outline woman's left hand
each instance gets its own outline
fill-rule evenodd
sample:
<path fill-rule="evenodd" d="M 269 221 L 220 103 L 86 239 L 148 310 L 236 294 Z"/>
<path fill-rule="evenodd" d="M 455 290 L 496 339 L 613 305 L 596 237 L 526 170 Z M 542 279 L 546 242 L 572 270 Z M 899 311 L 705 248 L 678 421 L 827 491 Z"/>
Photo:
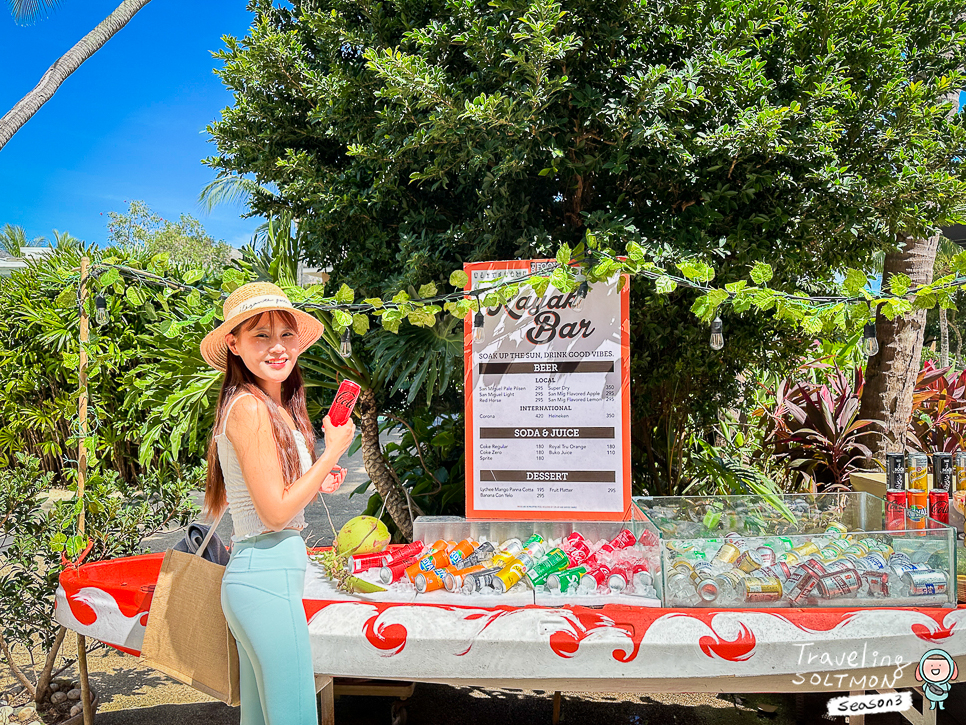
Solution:
<path fill-rule="evenodd" d="M 325 478 L 319 489 L 319 493 L 333 493 L 341 486 L 347 474 L 347 470 L 339 466 L 335 466 L 329 474 Z"/>

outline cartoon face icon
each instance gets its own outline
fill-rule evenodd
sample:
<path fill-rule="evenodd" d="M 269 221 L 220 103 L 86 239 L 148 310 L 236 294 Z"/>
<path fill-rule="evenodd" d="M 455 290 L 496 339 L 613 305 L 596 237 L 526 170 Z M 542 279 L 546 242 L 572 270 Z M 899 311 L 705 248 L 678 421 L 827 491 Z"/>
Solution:
<path fill-rule="evenodd" d="M 936 655 L 928 658 L 923 661 L 921 670 L 924 680 L 937 683 L 946 681 L 950 679 L 951 669 L 949 661 L 944 657 Z"/>

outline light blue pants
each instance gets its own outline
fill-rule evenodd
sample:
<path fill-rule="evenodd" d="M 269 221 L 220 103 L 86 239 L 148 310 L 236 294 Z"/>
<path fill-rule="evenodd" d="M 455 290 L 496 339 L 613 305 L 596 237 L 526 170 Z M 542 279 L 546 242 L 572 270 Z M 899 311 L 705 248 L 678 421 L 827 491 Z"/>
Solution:
<path fill-rule="evenodd" d="M 317 725 L 313 667 L 307 622 L 302 597 L 307 558 L 305 545 L 298 531 L 287 530 L 257 536 L 234 544 L 222 583 L 221 594 L 222 606 L 230 629 L 238 644 L 240 686 L 240 725 Z"/>

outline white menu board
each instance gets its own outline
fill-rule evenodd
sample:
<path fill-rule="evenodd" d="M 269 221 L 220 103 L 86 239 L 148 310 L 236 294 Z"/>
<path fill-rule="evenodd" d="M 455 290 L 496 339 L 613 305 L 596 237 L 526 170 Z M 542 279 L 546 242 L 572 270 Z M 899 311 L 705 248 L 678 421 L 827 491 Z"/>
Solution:
<path fill-rule="evenodd" d="M 474 313 L 467 317 L 464 340 L 466 413 L 466 515 L 470 518 L 587 520 L 621 520 L 630 506 L 629 364 L 628 285 L 618 292 L 617 276 L 609 283 L 596 283 L 578 306 L 576 292 L 563 294 L 550 285 L 541 298 L 523 281 L 518 296 L 501 307 L 485 309 L 482 340 L 474 340 Z M 468 263 L 469 289 L 478 289 L 500 277 L 522 277 L 551 267 L 552 260 Z"/>

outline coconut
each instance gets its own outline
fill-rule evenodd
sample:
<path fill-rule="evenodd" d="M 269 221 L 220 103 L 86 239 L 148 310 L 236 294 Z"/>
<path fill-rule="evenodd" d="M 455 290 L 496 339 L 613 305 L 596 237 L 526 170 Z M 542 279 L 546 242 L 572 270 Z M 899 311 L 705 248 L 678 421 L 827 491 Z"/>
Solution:
<path fill-rule="evenodd" d="M 391 538 L 386 526 L 382 521 L 371 516 L 361 515 L 350 520 L 342 527 L 334 543 L 336 553 L 340 555 L 350 555 L 372 553 L 383 551 L 389 543 Z"/>

